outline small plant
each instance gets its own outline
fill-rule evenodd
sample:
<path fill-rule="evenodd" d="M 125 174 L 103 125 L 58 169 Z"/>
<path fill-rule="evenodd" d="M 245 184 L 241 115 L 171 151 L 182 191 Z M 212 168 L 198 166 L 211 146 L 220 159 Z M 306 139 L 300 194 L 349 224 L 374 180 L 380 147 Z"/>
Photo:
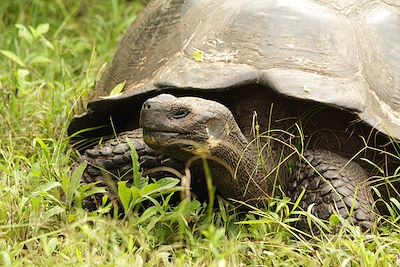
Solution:
<path fill-rule="evenodd" d="M 167 195 L 168 200 L 172 197 L 173 193 L 180 190 L 180 187 L 176 186 L 179 184 L 179 179 L 175 178 L 164 178 L 150 182 L 147 177 L 143 177 L 140 171 L 140 167 L 136 150 L 131 142 L 127 140 L 130 146 L 131 150 L 132 166 L 133 182 L 129 187 L 127 181 L 122 181 L 118 182 L 117 189 L 118 196 L 124 210 L 125 219 L 132 211 L 137 212 L 144 207 L 143 203 L 150 201 L 155 206 L 160 206 L 160 204 L 155 198 L 165 195 Z"/>

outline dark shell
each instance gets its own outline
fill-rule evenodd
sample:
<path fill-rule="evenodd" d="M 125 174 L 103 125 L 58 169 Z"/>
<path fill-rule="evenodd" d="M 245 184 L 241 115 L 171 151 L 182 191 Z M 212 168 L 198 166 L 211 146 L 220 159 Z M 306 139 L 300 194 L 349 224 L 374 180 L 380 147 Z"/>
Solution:
<path fill-rule="evenodd" d="M 231 88 L 238 85 L 255 83 L 265 85 L 265 89 L 291 97 L 324 103 L 346 109 L 355 113 L 369 125 L 400 140 L 400 5 L 398 0 L 374 1 L 370 0 L 270 0 L 156 0 L 151 3 L 124 36 L 111 63 L 96 87 L 95 94 L 88 106 L 88 112 L 73 119 L 69 129 L 70 134 L 87 127 L 95 126 L 107 120 L 110 115 L 125 111 L 128 101 L 137 114 L 144 96 L 167 90 L 219 90 Z M 102 99 L 98 96 L 107 96 L 114 87 L 126 80 L 123 96 Z M 194 51 L 201 51 L 196 61 L 193 55 Z"/>

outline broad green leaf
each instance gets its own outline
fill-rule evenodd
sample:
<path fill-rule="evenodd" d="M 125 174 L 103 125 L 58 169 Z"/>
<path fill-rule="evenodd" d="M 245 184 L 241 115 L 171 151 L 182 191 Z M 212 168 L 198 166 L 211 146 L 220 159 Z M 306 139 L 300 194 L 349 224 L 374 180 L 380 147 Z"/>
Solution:
<path fill-rule="evenodd" d="M 133 187 L 130 188 L 131 192 L 132 202 L 135 202 L 132 204 L 136 205 L 136 204 L 141 202 L 143 200 L 139 201 L 138 200 L 143 196 L 140 193 L 140 189 L 137 189 L 139 188 L 133 186 Z M 133 208 L 132 206 L 131 208 Z"/>
<path fill-rule="evenodd" d="M 69 205 L 72 203 L 73 196 L 76 194 L 77 190 L 80 185 L 81 178 L 85 169 L 86 169 L 87 165 L 87 163 L 85 162 L 83 162 L 76 167 L 72 173 L 70 182 L 68 187 L 67 192 L 65 192 L 67 197 L 67 201 Z"/>
<path fill-rule="evenodd" d="M 47 252 L 49 256 L 51 256 L 56 248 L 58 244 L 58 239 L 56 238 L 51 238 L 48 243 L 48 248 Z"/>
<path fill-rule="evenodd" d="M 150 222 L 149 221 L 146 225 L 146 231 L 148 232 L 154 228 L 157 224 L 159 221 L 163 219 L 163 217 L 159 215 L 160 216 L 157 216 L 151 217 Z"/>
<path fill-rule="evenodd" d="M 48 63 L 52 61 L 48 58 L 40 55 L 39 55 L 34 57 L 30 60 L 31 65 L 32 64 L 35 64 Z"/>
<path fill-rule="evenodd" d="M 32 177 L 36 177 L 37 178 L 41 176 L 41 168 L 39 163 L 37 162 L 33 164 L 32 165 L 30 171 L 30 175 L 32 175 Z"/>
<path fill-rule="evenodd" d="M 30 84 L 26 81 L 26 77 L 31 73 L 26 69 L 18 69 L 15 74 L 18 86 L 18 88 L 23 90 L 26 89 L 28 84 Z"/>
<path fill-rule="evenodd" d="M 30 74 L 29 70 L 25 69 L 18 69 L 18 72 L 17 73 L 18 79 L 26 79 L 24 78 Z"/>
<path fill-rule="evenodd" d="M 28 26 L 28 28 L 32 35 L 34 39 L 36 39 L 40 36 L 39 33 L 37 33 L 35 28 L 31 26 Z"/>
<path fill-rule="evenodd" d="M 33 37 L 31 33 L 24 25 L 20 24 L 15 24 L 16 28 L 18 28 L 18 35 L 22 38 L 26 40 L 27 42 L 31 44 L 33 41 Z"/>
<path fill-rule="evenodd" d="M 43 37 L 42 36 L 41 41 L 45 46 L 46 46 L 52 50 L 56 49 L 55 48 L 53 44 L 45 38 Z"/>
<path fill-rule="evenodd" d="M 177 185 L 180 183 L 180 180 L 176 178 L 170 178 L 166 177 L 168 178 L 163 178 L 157 181 L 158 189 L 155 191 L 158 193 L 169 193 L 173 191 L 178 191 L 182 188 Z"/>
<path fill-rule="evenodd" d="M 50 182 L 45 184 L 44 184 L 36 188 L 36 190 L 32 193 L 33 195 L 45 192 L 47 192 L 52 189 L 58 187 L 62 185 L 58 182 Z"/>
<path fill-rule="evenodd" d="M 168 209 L 167 208 L 169 205 L 171 199 L 174 195 L 175 192 L 172 192 L 168 194 L 165 198 L 162 204 L 162 206 L 164 209 Z"/>
<path fill-rule="evenodd" d="M 203 62 L 204 58 L 204 52 L 199 50 L 195 50 L 194 52 L 193 50 L 192 57 L 196 62 Z"/>
<path fill-rule="evenodd" d="M 123 206 L 125 212 L 127 212 L 129 208 L 131 200 L 132 195 L 131 194 L 131 189 L 127 187 L 127 181 L 121 181 L 123 182 L 118 182 L 118 195 L 121 202 Z"/>
<path fill-rule="evenodd" d="M 180 180 L 177 178 L 167 177 L 165 178 L 164 178 L 157 180 L 157 184 L 159 184 L 161 189 L 168 189 L 173 187 L 179 184 Z"/>
<path fill-rule="evenodd" d="M 190 201 L 184 200 L 177 205 L 179 206 L 174 207 L 172 212 L 167 214 L 168 217 L 172 219 L 176 219 L 180 217 L 194 214 L 200 209 L 201 205 L 201 204 L 199 201 L 195 200 Z"/>
<path fill-rule="evenodd" d="M 139 158 L 133 143 L 128 139 L 126 139 L 127 142 L 130 147 L 131 151 L 132 164 L 133 172 L 133 181 L 134 181 L 133 185 L 138 188 L 140 188 L 140 181 L 142 177 L 140 170 Z"/>
<path fill-rule="evenodd" d="M 332 214 L 329 218 L 329 225 L 333 227 L 338 225 L 340 223 L 340 219 L 337 214 Z"/>
<path fill-rule="evenodd" d="M 87 188 L 86 187 L 84 191 L 83 185 L 80 189 L 81 193 L 83 190 L 82 196 L 83 194 L 83 198 L 86 198 L 96 194 L 103 194 L 107 193 L 106 189 L 104 187 L 100 187 L 97 185 L 98 186 L 93 186 L 93 184 L 90 184 L 90 189 Z"/>
<path fill-rule="evenodd" d="M 39 24 L 36 28 L 35 30 L 40 34 L 44 34 L 48 32 L 49 28 L 49 24 L 47 23 L 42 23 L 44 24 Z"/>
<path fill-rule="evenodd" d="M 144 222 L 150 218 L 154 216 L 159 212 L 161 208 L 158 206 L 153 206 L 148 208 L 147 208 L 140 217 L 137 221 L 138 225 L 139 224 L 143 222 Z"/>
<path fill-rule="evenodd" d="M 1 53 L 8 58 L 22 67 L 25 67 L 25 64 L 21 58 L 20 58 L 14 53 L 8 50 L 0 50 Z"/>
<path fill-rule="evenodd" d="M 102 96 L 99 98 L 106 99 L 116 97 L 117 97 L 121 95 L 126 83 L 126 81 L 124 81 L 120 83 L 115 86 L 112 90 L 108 96 Z"/>
<path fill-rule="evenodd" d="M 151 183 L 141 188 L 139 195 L 140 194 L 142 196 L 146 195 L 150 195 L 156 193 L 158 193 L 160 188 L 158 184 L 156 183 Z"/>
<path fill-rule="evenodd" d="M 61 213 L 64 212 L 64 209 L 59 206 L 56 206 L 50 209 L 45 212 L 44 211 L 44 216 L 46 220 L 47 220 L 53 216 Z"/>

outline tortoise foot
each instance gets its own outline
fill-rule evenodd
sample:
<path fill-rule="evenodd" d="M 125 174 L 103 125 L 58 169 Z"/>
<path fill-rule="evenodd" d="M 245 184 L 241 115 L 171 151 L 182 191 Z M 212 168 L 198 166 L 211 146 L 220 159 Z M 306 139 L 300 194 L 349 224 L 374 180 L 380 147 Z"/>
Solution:
<path fill-rule="evenodd" d="M 133 131 L 122 132 L 115 138 L 107 141 L 90 149 L 85 150 L 74 166 L 82 162 L 87 162 L 87 166 L 81 178 L 81 183 L 86 184 L 98 182 L 98 186 L 104 186 L 108 193 L 108 197 L 113 201 L 117 201 L 117 197 L 115 191 L 117 181 L 125 180 L 129 183 L 133 180 L 132 167 L 132 161 L 130 143 L 135 147 L 142 172 L 146 175 L 146 171 L 150 170 L 157 167 L 169 167 L 182 172 L 184 167 L 184 163 L 162 155 L 157 155 L 154 150 L 148 147 L 144 142 L 142 138 L 142 130 L 138 129 Z M 83 207 L 87 210 L 92 211 L 98 208 L 101 204 L 102 194 L 97 194 L 92 197 L 86 198 L 83 202 Z M 161 171 L 149 173 L 150 178 L 156 179 L 172 175 Z"/>
<path fill-rule="evenodd" d="M 370 188 L 367 182 L 368 177 L 366 172 L 361 166 L 354 162 L 350 162 L 345 158 L 337 154 L 328 151 L 318 150 L 309 150 L 304 153 L 305 160 L 301 160 L 298 165 L 298 170 L 294 173 L 289 187 L 289 191 L 294 202 L 298 198 L 304 187 L 305 191 L 299 206 L 306 211 L 310 205 L 314 205 L 311 210 L 312 214 L 323 220 L 328 220 L 332 214 L 338 214 L 356 225 L 359 225 L 364 231 L 372 227 L 375 217 L 373 211 L 373 200 Z M 305 224 L 304 220 L 301 224 Z M 306 225 L 301 226 L 306 228 Z"/>

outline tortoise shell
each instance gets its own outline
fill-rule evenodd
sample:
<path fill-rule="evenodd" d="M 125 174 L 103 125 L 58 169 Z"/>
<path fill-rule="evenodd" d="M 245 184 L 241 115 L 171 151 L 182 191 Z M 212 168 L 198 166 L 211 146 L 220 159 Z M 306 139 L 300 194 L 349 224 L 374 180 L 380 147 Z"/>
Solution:
<path fill-rule="evenodd" d="M 85 128 L 108 124 L 110 115 L 116 124 L 123 121 L 118 118 L 130 113 L 134 118 L 146 97 L 171 90 L 182 92 L 233 90 L 241 85 L 258 84 L 264 89 L 288 97 L 323 103 L 353 112 L 363 121 L 389 136 L 400 139 L 400 2 L 396 0 L 320 0 L 316 1 L 308 0 L 157 0 L 150 3 L 122 38 L 112 61 L 97 84 L 87 112 L 73 119 L 69 128 L 69 135 Z M 124 90 L 120 96 L 100 98 L 108 95 L 120 82 L 125 82 Z"/>

